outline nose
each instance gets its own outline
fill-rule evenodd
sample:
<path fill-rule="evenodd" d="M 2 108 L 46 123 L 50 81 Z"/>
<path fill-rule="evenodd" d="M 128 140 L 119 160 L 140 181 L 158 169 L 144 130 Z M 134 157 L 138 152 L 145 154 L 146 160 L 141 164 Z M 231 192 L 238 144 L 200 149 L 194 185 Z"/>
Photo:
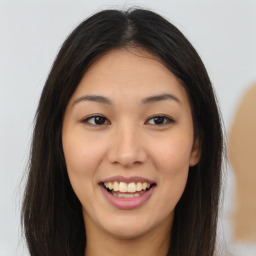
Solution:
<path fill-rule="evenodd" d="M 147 154 L 145 148 L 145 144 L 141 135 L 134 127 L 127 127 L 128 126 L 116 130 L 113 136 L 108 152 L 108 160 L 113 164 L 118 164 L 124 167 L 130 167 L 134 165 L 137 165 L 145 163 L 147 159 Z"/>

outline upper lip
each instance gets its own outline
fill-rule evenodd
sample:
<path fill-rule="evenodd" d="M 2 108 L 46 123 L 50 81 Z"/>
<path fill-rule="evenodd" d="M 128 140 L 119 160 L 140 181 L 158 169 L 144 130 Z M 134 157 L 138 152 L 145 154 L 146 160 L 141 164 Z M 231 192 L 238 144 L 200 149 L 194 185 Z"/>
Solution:
<path fill-rule="evenodd" d="M 108 178 L 107 178 L 101 181 L 102 183 L 111 182 L 117 181 L 118 182 L 123 182 L 127 183 L 136 182 L 134 183 L 138 182 L 142 182 L 141 183 L 145 182 L 151 184 L 155 184 L 156 182 L 152 180 L 142 177 L 136 176 L 127 177 L 121 176 L 113 176 Z"/>

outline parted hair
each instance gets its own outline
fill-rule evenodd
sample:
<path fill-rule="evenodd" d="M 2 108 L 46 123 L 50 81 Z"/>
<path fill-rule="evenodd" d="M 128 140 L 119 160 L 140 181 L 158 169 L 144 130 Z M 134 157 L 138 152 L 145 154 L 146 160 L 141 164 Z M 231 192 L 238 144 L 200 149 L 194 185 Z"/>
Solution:
<path fill-rule="evenodd" d="M 223 147 L 223 139 L 221 121 L 217 103 L 212 85 L 204 65 L 196 51 L 190 43 L 178 29 L 163 17 L 149 10 L 134 8 L 125 11 L 115 10 L 104 10 L 93 15 L 77 26 L 64 42 L 54 62 L 43 89 L 36 114 L 27 178 L 22 207 L 22 225 L 29 251 L 32 256 L 83 256 L 86 248 L 86 232 L 82 212 L 82 207 L 72 188 L 68 176 L 62 146 L 62 127 L 65 110 L 71 97 L 83 76 L 92 63 L 110 50 L 134 47 L 140 47 L 155 55 L 178 79 L 187 92 L 192 112 L 195 138 L 201 143 L 201 157 L 199 163 L 195 166 L 190 168 L 187 182 L 183 195 L 176 206 L 171 234 L 170 247 L 167 256 L 214 256 L 215 248 L 221 178 Z"/>

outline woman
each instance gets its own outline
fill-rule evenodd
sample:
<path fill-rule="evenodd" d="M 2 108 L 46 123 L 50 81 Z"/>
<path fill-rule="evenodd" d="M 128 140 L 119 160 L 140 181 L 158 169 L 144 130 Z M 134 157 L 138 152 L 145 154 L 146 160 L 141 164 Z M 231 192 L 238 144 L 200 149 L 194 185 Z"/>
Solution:
<path fill-rule="evenodd" d="M 126 11 L 108 10 L 97 13 L 80 24 L 65 41 L 54 63 L 42 93 L 37 112 L 33 138 L 29 174 L 24 197 L 22 216 L 27 243 L 31 255 L 139 255 L 213 256 L 215 251 L 216 229 L 218 214 L 222 154 L 223 150 L 222 133 L 218 109 L 211 83 L 201 59 L 188 41 L 179 30 L 159 15 L 147 10 L 134 9 Z"/>

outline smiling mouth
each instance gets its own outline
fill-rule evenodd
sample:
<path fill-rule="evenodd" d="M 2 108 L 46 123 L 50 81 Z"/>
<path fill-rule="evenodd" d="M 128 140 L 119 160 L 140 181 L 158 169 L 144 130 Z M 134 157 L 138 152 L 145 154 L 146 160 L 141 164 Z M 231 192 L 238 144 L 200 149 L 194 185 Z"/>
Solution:
<path fill-rule="evenodd" d="M 101 186 L 111 194 L 115 197 L 119 198 L 123 198 L 125 199 L 137 197 L 141 196 L 151 189 L 157 185 L 155 183 L 141 182 L 130 182 L 130 183 L 114 181 L 115 182 L 101 182 L 99 185 Z"/>

